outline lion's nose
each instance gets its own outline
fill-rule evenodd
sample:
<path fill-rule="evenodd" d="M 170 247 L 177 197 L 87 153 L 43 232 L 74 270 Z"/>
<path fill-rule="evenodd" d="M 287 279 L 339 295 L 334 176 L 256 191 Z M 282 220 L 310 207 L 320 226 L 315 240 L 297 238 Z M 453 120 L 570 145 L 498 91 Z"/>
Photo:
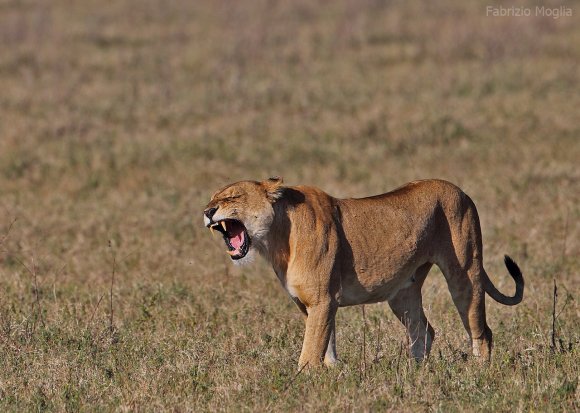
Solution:
<path fill-rule="evenodd" d="M 217 210 L 219 208 L 211 207 L 213 208 L 209 208 L 204 211 L 205 216 L 211 220 L 213 216 Z"/>

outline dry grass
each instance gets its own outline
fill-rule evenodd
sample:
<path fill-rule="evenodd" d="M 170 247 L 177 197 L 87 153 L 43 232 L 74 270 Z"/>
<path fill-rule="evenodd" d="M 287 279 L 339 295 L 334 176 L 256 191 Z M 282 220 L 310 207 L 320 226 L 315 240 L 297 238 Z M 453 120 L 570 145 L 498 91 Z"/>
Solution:
<path fill-rule="evenodd" d="M 481 3 L 452 0 L 437 3 L 364 1 L 328 2 L 183 2 L 178 0 L 50 2 L 1 0 L 0 13 L 0 411 L 89 410 L 307 410 L 484 411 L 578 410 L 580 218 L 580 71 L 580 8 L 569 18 L 490 18 Z M 505 252 L 517 259 L 527 280 L 524 303 L 512 309 L 488 301 L 488 320 L 495 334 L 494 359 L 485 370 L 467 356 L 465 336 L 440 273 L 433 271 L 425 287 L 425 306 L 438 334 L 431 359 L 419 366 L 405 357 L 403 329 L 385 305 L 367 306 L 366 359 L 362 359 L 363 322 L 360 308 L 342 309 L 338 317 L 338 348 L 344 362 L 338 369 L 295 375 L 303 326 L 298 312 L 264 262 L 240 270 L 232 267 L 222 249 L 202 228 L 201 209 L 217 186 L 236 180 L 278 174 L 290 184 L 315 184 L 338 196 L 359 196 L 386 191 L 411 179 L 437 177 L 457 182 L 474 198 L 481 215 L 488 273 L 504 292 L 514 288 L 500 259 Z M 557 349 L 550 348 L 553 279 L 559 285 Z M 112 326 L 109 294 L 113 267 Z"/>

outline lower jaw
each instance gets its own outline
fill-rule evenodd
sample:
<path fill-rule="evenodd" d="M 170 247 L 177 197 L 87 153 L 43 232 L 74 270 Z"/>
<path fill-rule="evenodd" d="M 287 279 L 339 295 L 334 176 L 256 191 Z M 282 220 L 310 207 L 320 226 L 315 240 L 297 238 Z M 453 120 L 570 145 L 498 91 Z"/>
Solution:
<path fill-rule="evenodd" d="M 248 248 L 245 252 L 242 252 L 234 253 L 238 250 L 228 250 L 227 252 L 232 260 L 238 260 L 243 258 L 248 254 L 249 250 Z"/>
<path fill-rule="evenodd" d="M 231 259 L 232 264 L 237 265 L 244 265 L 253 261 L 253 258 L 252 251 L 248 251 L 245 255 L 235 258 L 230 257 Z"/>

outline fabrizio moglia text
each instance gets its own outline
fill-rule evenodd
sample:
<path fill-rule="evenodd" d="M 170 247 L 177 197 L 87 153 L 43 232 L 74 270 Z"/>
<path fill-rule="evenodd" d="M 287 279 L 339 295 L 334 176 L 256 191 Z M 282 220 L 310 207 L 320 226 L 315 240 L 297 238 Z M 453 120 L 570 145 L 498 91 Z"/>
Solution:
<path fill-rule="evenodd" d="M 571 8 L 563 6 L 557 7 L 547 7 L 543 6 L 527 7 L 517 7 L 513 6 L 509 7 L 497 6 L 486 6 L 486 16 L 499 17 L 523 17 L 538 16 L 551 17 L 555 19 L 562 17 L 571 17 L 573 14 Z"/>

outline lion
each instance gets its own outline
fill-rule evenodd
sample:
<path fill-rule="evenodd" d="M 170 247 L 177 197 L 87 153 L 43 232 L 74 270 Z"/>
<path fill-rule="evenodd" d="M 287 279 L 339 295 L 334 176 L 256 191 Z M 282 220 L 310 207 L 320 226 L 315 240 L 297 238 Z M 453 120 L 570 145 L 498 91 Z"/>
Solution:
<path fill-rule="evenodd" d="M 492 347 L 492 332 L 486 322 L 485 293 L 503 305 L 516 305 L 523 300 L 524 280 L 518 265 L 506 255 L 505 264 L 516 285 L 515 296 L 506 296 L 497 290 L 484 270 L 480 222 L 474 202 L 457 186 L 442 180 L 421 180 L 408 183 L 390 192 L 364 198 L 338 199 L 312 186 L 284 186 L 280 177 L 260 181 L 241 181 L 223 187 L 214 194 L 203 212 L 205 227 L 222 234 L 230 257 L 236 263 L 248 263 L 257 252 L 270 263 L 282 285 L 302 312 L 306 324 L 302 349 L 298 364 L 299 368 L 324 364 L 331 366 L 337 362 L 335 316 L 338 308 L 387 301 L 391 309 L 407 330 L 410 356 L 420 361 L 429 355 L 436 334 L 423 311 L 421 288 L 432 266 L 437 265 L 444 274 L 451 296 L 470 339 L 473 354 L 484 360 L 490 360 Z"/>

